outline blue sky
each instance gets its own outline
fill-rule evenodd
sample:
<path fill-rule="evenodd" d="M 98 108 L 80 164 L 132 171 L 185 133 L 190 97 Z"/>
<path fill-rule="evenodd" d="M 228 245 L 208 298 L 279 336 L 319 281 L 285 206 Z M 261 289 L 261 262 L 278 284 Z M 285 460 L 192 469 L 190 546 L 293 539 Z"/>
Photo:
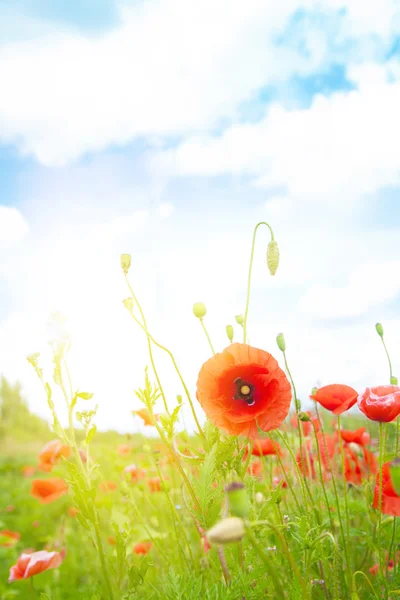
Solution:
<path fill-rule="evenodd" d="M 133 255 L 132 276 L 143 298 L 155 336 L 175 349 L 192 388 L 208 349 L 191 314 L 191 303 L 203 299 L 209 308 L 209 325 L 218 348 L 225 347 L 224 328 L 243 308 L 251 229 L 260 220 L 270 220 L 280 245 L 282 260 L 278 274 L 271 280 L 265 268 L 266 233 L 261 233 L 257 248 L 249 332 L 251 342 L 275 353 L 275 334 L 285 330 L 291 362 L 303 399 L 316 381 L 349 383 L 358 389 L 387 380 L 387 368 L 373 327 L 377 320 L 384 322 L 395 368 L 400 374 L 400 358 L 394 355 L 400 334 L 400 156 L 398 152 L 400 85 L 400 10 L 395 0 L 369 6 L 353 0 L 285 0 L 277 6 L 260 0 L 206 0 L 200 5 L 181 0 L 49 2 L 28 0 L 0 4 L 0 289 L 0 373 L 22 382 L 33 410 L 46 416 L 47 410 L 24 356 L 39 349 L 51 371 L 46 338 L 49 314 L 59 310 L 68 317 L 73 341 L 71 360 L 77 384 L 95 392 L 99 405 L 98 425 L 123 429 L 136 402 L 132 390 L 141 385 L 146 359 L 144 339 L 128 320 L 120 301 L 127 295 L 117 265 L 122 251 Z M 163 356 L 158 357 L 172 402 L 181 389 Z"/>

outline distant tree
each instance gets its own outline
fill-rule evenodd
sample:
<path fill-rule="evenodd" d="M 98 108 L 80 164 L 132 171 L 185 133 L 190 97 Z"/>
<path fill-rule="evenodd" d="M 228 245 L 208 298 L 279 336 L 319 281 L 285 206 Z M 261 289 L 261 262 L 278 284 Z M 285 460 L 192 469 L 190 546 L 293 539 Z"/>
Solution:
<path fill-rule="evenodd" d="M 0 439 L 9 436 L 14 436 L 26 438 L 31 438 L 36 437 L 43 439 L 48 438 L 50 431 L 49 426 L 45 420 L 34 414 L 30 411 L 26 401 L 21 394 L 21 387 L 19 383 L 13 385 L 3 376 L 0 381 Z"/>

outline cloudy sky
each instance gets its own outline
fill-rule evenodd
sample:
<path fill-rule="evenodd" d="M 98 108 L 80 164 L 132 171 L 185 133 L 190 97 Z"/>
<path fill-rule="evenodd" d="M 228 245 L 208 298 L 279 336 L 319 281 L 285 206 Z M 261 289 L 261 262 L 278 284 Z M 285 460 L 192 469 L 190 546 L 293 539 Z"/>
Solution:
<path fill-rule="evenodd" d="M 121 252 L 132 253 L 131 281 L 145 308 L 152 335 L 172 349 L 193 392 L 199 368 L 210 352 L 191 308 L 194 301 L 204 301 L 208 307 L 207 324 L 217 349 L 226 346 L 225 326 L 244 310 L 247 268 L 253 226 L 266 219 L 274 228 L 281 253 L 281 267 L 273 279 L 264 265 L 268 234 L 261 228 L 257 242 L 249 330 L 251 343 L 279 355 L 275 342 L 276 333 L 285 332 L 289 362 L 302 399 L 306 399 L 312 385 L 343 382 L 359 389 L 388 381 L 387 363 L 373 325 L 383 322 L 396 373 L 400 376 L 400 115 L 400 9 L 397 0 L 282 0 L 278 3 L 264 0 L 84 0 L 56 3 L 49 0 L 3 0 L 0 6 L 0 373 L 21 383 L 32 410 L 46 417 L 46 400 L 24 356 L 39 350 L 51 377 L 47 320 L 54 310 L 66 315 L 72 337 L 71 366 L 75 386 L 94 393 L 99 406 L 98 425 L 131 432 L 139 428 L 130 411 L 140 406 L 132 391 L 142 384 L 147 357 L 145 341 L 121 303 L 128 294 L 118 262 Z M 182 388 L 164 354 L 156 355 L 172 408 Z"/>

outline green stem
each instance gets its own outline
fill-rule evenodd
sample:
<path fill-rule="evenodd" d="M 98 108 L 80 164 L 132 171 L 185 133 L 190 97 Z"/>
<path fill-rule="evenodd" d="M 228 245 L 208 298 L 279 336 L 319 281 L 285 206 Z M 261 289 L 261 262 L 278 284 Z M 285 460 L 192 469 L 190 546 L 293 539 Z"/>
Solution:
<path fill-rule="evenodd" d="M 378 514 L 378 546 L 379 558 L 380 570 L 383 577 L 384 575 L 384 567 L 383 562 L 381 542 L 382 542 L 381 537 L 382 511 L 383 482 L 382 473 L 383 464 L 384 446 L 384 436 L 383 423 L 379 421 L 379 485 Z"/>
<path fill-rule="evenodd" d="M 357 575 L 359 575 L 363 576 L 366 580 L 376 599 L 379 600 L 379 596 L 376 593 L 376 592 L 369 579 L 364 572 L 360 571 L 356 571 L 353 575 L 353 582 L 355 587 L 355 580 Z"/>
<path fill-rule="evenodd" d="M 144 313 L 136 295 L 135 294 L 131 285 L 128 279 L 127 275 L 125 275 L 125 279 L 128 287 L 137 306 L 141 316 L 143 324 L 143 328 L 145 332 L 147 340 L 149 356 L 152 368 L 157 381 L 157 385 L 160 391 L 163 401 L 165 410 L 168 415 L 170 414 L 167 403 L 165 394 L 156 368 L 152 350 L 151 341 L 151 337 L 148 331 L 147 324 Z"/>
<path fill-rule="evenodd" d="M 350 522 L 348 506 L 347 489 L 347 483 L 345 477 L 345 459 L 344 455 L 343 442 L 341 434 L 341 422 L 340 415 L 338 415 L 337 422 L 339 438 L 339 445 L 341 457 L 342 468 L 344 491 L 344 498 L 345 504 L 346 522 L 347 538 L 350 542 L 350 529 L 349 520 Z"/>
<path fill-rule="evenodd" d="M 247 284 L 247 292 L 245 312 L 244 316 L 243 329 L 244 343 L 246 343 L 247 331 L 247 320 L 248 316 L 250 299 L 251 283 L 251 279 L 254 256 L 255 246 L 256 237 L 258 228 L 262 225 L 267 226 L 270 231 L 271 235 L 271 241 L 275 240 L 273 231 L 271 227 L 268 223 L 264 222 L 259 222 L 255 227 L 252 240 L 251 252 L 249 266 Z"/>
<path fill-rule="evenodd" d="M 389 364 L 390 378 L 390 384 L 392 381 L 393 374 L 391 361 L 390 356 L 388 351 L 383 337 L 381 337 L 382 342 L 387 358 Z"/>
<path fill-rule="evenodd" d="M 188 389 L 184 381 L 175 359 L 171 351 L 156 341 L 153 337 L 145 328 L 135 316 L 132 312 L 131 315 L 134 320 L 147 334 L 151 342 L 158 347 L 164 351 L 170 356 L 171 360 L 181 382 L 183 387 L 190 406 L 196 425 L 201 436 L 206 440 L 206 438 L 198 420 L 191 397 Z"/>
<path fill-rule="evenodd" d="M 285 599 L 285 594 L 281 584 L 279 580 L 271 563 L 270 559 L 261 546 L 258 541 L 250 526 L 248 526 L 246 530 L 251 542 L 259 557 L 260 557 L 266 568 L 266 570 L 272 581 L 279 598 Z"/>
<path fill-rule="evenodd" d="M 335 531 L 332 514 L 331 509 L 330 511 L 329 501 L 323 476 L 322 469 L 322 464 L 320 447 L 318 438 L 317 434 L 317 430 L 314 422 L 312 420 L 312 425 L 314 430 L 314 434 L 316 442 L 318 456 L 318 460 L 320 480 L 326 504 L 326 508 L 328 515 L 331 527 L 332 533 L 334 536 Z"/>
<path fill-rule="evenodd" d="M 209 344 L 211 350 L 214 355 L 215 355 L 215 351 L 208 332 L 204 323 L 204 322 L 203 318 L 199 318 L 200 322 Z"/>

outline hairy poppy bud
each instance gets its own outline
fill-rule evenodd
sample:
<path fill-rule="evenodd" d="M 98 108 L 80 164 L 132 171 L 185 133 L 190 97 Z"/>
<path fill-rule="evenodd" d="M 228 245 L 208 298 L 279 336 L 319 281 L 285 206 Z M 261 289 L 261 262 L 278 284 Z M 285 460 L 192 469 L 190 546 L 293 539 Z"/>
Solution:
<path fill-rule="evenodd" d="M 243 520 L 237 517 L 231 517 L 222 520 L 211 528 L 206 534 L 206 536 L 210 543 L 223 544 L 231 543 L 240 541 L 244 536 L 246 531 Z"/>
<path fill-rule="evenodd" d="M 233 482 L 224 489 L 227 494 L 228 504 L 229 511 L 236 517 L 247 518 L 249 514 L 250 510 L 250 505 L 248 496 L 243 483 L 237 482 Z"/>
<path fill-rule="evenodd" d="M 392 385 L 398 385 L 398 378 L 394 376 L 393 375 L 390 379 L 391 386 Z"/>
<path fill-rule="evenodd" d="M 206 314 L 207 310 L 204 304 L 205 303 L 200 302 L 193 304 L 193 313 L 197 318 L 202 319 Z"/>
<path fill-rule="evenodd" d="M 381 323 L 377 323 L 375 326 L 377 332 L 380 337 L 383 338 L 384 333 L 382 324 Z"/>
<path fill-rule="evenodd" d="M 226 327 L 226 331 L 229 341 L 231 342 L 233 341 L 234 331 L 232 326 L 231 325 L 227 325 Z"/>
<path fill-rule="evenodd" d="M 397 495 L 400 495 L 400 458 L 395 458 L 395 459 L 391 461 L 389 468 L 390 476 L 394 489 L 395 490 Z"/>
<path fill-rule="evenodd" d="M 244 317 L 241 313 L 240 315 L 236 315 L 235 319 L 238 324 L 243 326 L 244 321 Z"/>
<path fill-rule="evenodd" d="M 267 252 L 267 264 L 269 271 L 272 276 L 275 275 L 279 265 L 279 249 L 276 241 L 272 239 L 268 245 Z"/>
<path fill-rule="evenodd" d="M 127 274 L 131 265 L 131 255 L 129 254 L 122 254 L 121 257 L 120 262 L 122 270 L 123 268 L 124 275 L 128 275 Z"/>
<path fill-rule="evenodd" d="M 278 347 L 282 352 L 285 352 L 286 348 L 286 347 L 285 341 L 283 333 L 279 333 L 276 339 Z"/>
<path fill-rule="evenodd" d="M 131 312 L 132 312 L 134 305 L 134 301 L 132 297 L 129 297 L 123 300 L 123 304 L 128 311 Z"/>
<path fill-rule="evenodd" d="M 306 422 L 310 421 L 310 415 L 308 413 L 304 412 L 299 412 L 298 415 L 297 414 L 299 420 L 303 422 Z"/>

